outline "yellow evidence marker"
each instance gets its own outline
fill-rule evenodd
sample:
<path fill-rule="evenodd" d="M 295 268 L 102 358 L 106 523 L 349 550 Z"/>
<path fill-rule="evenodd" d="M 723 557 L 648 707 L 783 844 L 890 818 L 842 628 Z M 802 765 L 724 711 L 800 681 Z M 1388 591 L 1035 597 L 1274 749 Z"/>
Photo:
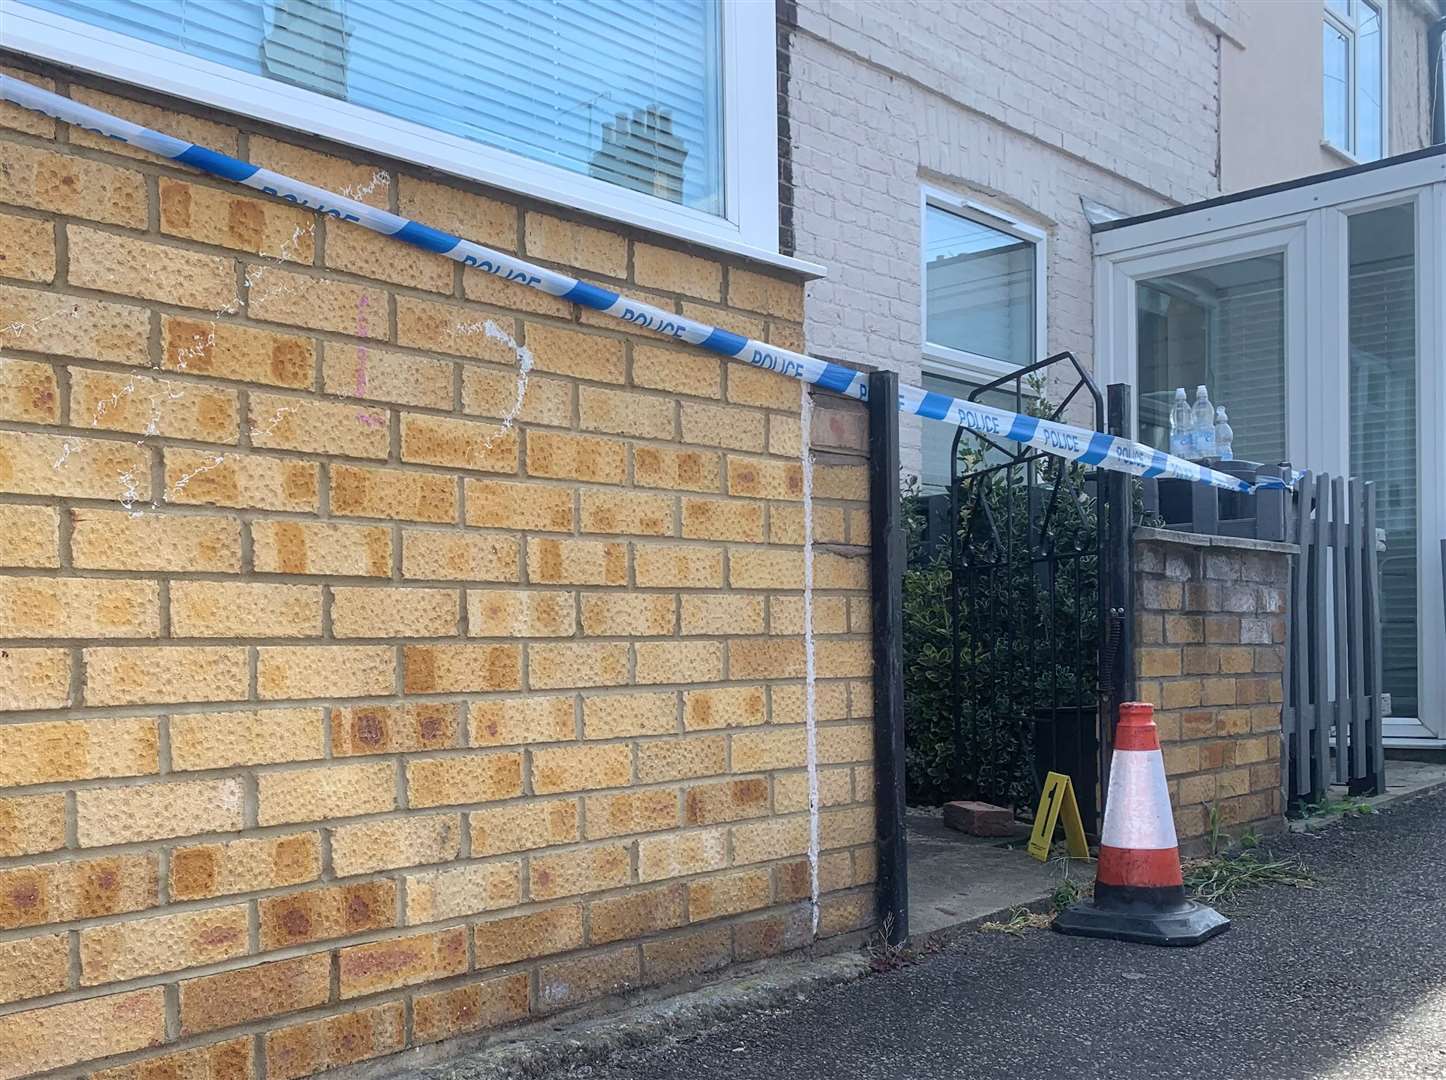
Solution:
<path fill-rule="evenodd" d="M 1062 814 L 1069 856 L 1077 858 L 1088 858 L 1089 851 L 1071 779 L 1068 775 L 1056 772 L 1048 772 L 1032 831 L 1027 847 L 1028 853 L 1041 862 L 1047 861 L 1057 825 Z"/>

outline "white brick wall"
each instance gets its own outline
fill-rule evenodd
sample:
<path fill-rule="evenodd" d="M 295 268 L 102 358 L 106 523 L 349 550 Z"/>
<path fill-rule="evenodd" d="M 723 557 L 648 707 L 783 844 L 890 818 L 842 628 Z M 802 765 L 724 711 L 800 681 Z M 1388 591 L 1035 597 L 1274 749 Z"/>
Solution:
<path fill-rule="evenodd" d="M 1217 193 L 1217 37 L 1182 0 L 1150 3 L 1022 2 L 919 0 L 909 3 L 800 0 L 791 65 L 790 101 L 797 254 L 829 266 L 829 278 L 810 284 L 806 308 L 808 345 L 816 354 L 896 368 L 906 381 L 919 381 L 921 356 L 920 183 L 957 190 L 1024 217 L 1048 231 L 1048 350 L 1073 350 L 1087 365 L 1092 362 L 1091 237 L 1078 200 L 1083 196 L 1134 214 Z M 918 420 L 902 435 L 905 471 L 918 469 Z"/>

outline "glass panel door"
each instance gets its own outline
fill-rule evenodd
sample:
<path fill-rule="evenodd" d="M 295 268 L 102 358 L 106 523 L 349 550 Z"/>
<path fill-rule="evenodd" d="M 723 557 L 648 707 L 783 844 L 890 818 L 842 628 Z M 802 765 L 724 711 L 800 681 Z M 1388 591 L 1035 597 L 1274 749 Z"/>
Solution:
<path fill-rule="evenodd" d="M 1386 549 L 1381 557 L 1383 688 L 1390 695 L 1391 717 L 1419 717 L 1418 547 L 1419 499 L 1417 448 L 1417 381 L 1415 222 L 1413 203 L 1354 214 L 1349 219 L 1348 309 L 1349 329 L 1350 472 L 1377 485 L 1377 526 L 1386 530 Z"/>

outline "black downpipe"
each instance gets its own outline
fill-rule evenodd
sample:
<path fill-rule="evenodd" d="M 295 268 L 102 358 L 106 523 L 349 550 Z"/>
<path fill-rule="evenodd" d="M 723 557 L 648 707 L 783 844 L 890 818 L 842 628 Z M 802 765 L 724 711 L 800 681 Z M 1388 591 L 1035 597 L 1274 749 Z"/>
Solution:
<path fill-rule="evenodd" d="M 902 656 L 902 592 L 905 551 L 900 486 L 898 380 L 895 372 L 877 371 L 869 375 L 869 429 L 874 710 L 875 794 L 878 853 L 877 908 L 879 923 L 890 945 L 902 945 L 909 936 L 905 825 L 905 755 Z"/>

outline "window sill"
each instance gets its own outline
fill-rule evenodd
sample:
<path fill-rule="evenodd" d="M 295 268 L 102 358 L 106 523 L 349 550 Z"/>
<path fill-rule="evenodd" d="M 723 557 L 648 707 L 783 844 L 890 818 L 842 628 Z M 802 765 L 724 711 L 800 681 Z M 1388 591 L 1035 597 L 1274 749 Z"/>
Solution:
<path fill-rule="evenodd" d="M 1353 154 L 1330 141 L 1322 139 L 1320 144 L 1323 151 L 1341 161 L 1344 165 L 1354 166 L 1366 163 Z"/>

